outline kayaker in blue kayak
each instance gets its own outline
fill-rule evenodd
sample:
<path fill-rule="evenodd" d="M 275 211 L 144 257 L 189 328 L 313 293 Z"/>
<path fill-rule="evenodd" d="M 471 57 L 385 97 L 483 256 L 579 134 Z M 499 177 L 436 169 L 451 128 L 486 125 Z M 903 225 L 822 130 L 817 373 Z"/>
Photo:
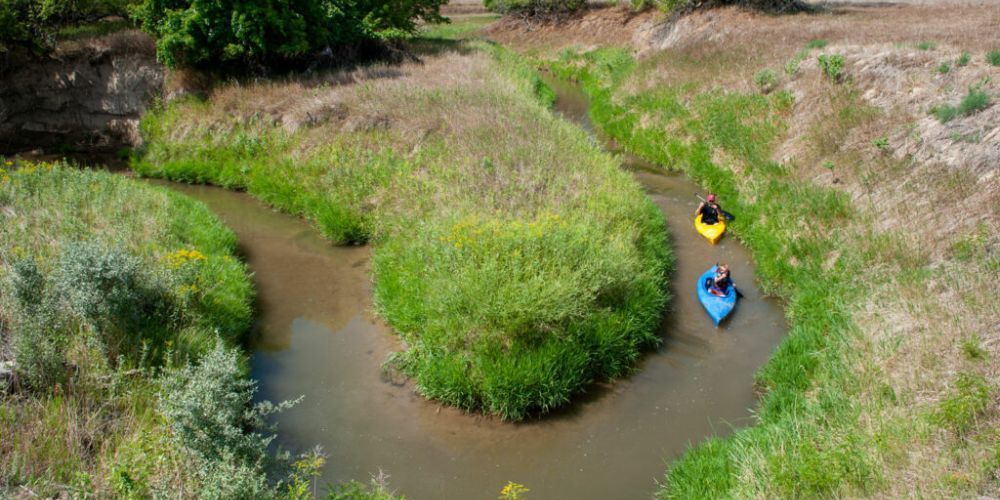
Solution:
<path fill-rule="evenodd" d="M 730 268 L 725 264 L 721 264 L 717 266 L 714 278 L 710 278 L 710 283 L 707 283 L 708 291 L 712 294 L 720 297 L 724 297 L 728 294 L 729 289 L 732 285 L 732 281 L 730 277 Z"/>
<path fill-rule="evenodd" d="M 701 223 L 708 225 L 713 225 L 719 223 L 719 218 L 722 213 L 722 209 L 716 202 L 717 198 L 715 194 L 709 193 L 706 198 L 706 201 L 702 201 L 697 208 L 695 216 L 702 215 Z"/>

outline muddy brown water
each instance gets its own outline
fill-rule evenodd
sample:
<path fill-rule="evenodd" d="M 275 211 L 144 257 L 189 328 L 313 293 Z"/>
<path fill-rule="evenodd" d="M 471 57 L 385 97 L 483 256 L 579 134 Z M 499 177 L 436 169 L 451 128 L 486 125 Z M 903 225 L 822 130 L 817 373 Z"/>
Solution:
<path fill-rule="evenodd" d="M 272 211 L 244 194 L 209 187 L 172 185 L 176 189 L 204 202 L 236 232 L 259 292 L 258 344 L 252 359 L 253 377 L 260 382 L 260 397 L 275 401 L 306 396 L 300 404 L 277 417 L 281 446 L 301 451 L 320 444 L 329 456 L 322 480 L 330 483 L 356 479 L 364 481 L 381 469 L 388 474 L 390 487 L 412 499 L 492 499 L 509 480 L 528 486 L 531 498 L 649 498 L 668 464 L 692 444 L 748 423 L 755 400 L 752 377 L 787 330 L 779 304 L 763 297 L 754 284 L 752 263 L 745 249 L 728 236 L 712 248 L 692 229 L 697 187 L 682 178 L 643 169 L 634 174 L 667 218 L 678 266 L 671 279 L 674 296 L 661 328 L 663 346 L 645 355 L 633 377 L 593 387 L 566 410 L 535 421 L 514 424 L 437 405 L 416 395 L 411 385 L 385 380 L 379 367 L 388 353 L 400 347 L 394 335 L 372 315 L 370 249 L 362 247 L 333 247 L 304 221 Z M 734 279 L 745 295 L 730 321 L 716 330 L 698 302 L 693 288 L 699 274 L 716 261 L 732 263 Z M 573 85 L 551 82 L 558 92 L 557 111 L 588 129 L 586 101 Z"/>

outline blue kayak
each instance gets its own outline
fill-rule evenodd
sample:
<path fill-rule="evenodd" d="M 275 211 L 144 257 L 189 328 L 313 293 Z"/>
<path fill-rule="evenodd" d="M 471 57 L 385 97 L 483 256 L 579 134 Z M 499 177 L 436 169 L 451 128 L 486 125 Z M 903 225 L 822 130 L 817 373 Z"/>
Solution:
<path fill-rule="evenodd" d="M 717 267 L 714 266 L 702 274 L 697 283 L 697 293 L 699 300 L 704 307 L 716 326 L 732 312 L 735 307 L 737 299 L 735 284 L 729 287 L 727 295 L 722 297 L 711 294 L 706 286 L 706 281 L 710 279 L 714 278 Z"/>

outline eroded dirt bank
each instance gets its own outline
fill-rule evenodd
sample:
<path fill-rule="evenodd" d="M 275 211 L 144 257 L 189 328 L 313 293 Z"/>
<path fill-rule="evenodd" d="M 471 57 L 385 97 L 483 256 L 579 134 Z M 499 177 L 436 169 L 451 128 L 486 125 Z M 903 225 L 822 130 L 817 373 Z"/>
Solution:
<path fill-rule="evenodd" d="M 64 151 L 113 151 L 121 147 L 137 145 L 141 139 L 138 130 L 138 121 L 154 97 L 162 92 L 166 70 L 156 61 L 153 40 L 138 31 L 124 31 L 91 40 L 64 42 L 49 56 L 37 56 L 21 53 L 8 55 L 0 74 L 0 152 L 9 153 L 38 149 Z"/>

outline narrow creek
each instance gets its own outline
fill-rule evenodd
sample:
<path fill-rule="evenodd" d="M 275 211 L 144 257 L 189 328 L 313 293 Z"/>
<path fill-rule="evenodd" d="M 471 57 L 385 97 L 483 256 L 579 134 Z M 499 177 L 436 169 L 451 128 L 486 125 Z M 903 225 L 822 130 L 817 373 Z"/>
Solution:
<path fill-rule="evenodd" d="M 680 176 L 659 173 L 628 162 L 638 180 L 667 217 L 678 268 L 671 278 L 674 296 L 661 328 L 663 345 L 643 358 L 636 373 L 628 379 L 596 386 L 565 411 L 532 422 L 512 424 L 439 406 L 416 395 L 411 385 L 384 380 L 380 366 L 387 353 L 399 347 L 395 337 L 372 314 L 369 248 L 332 246 L 304 221 L 272 211 L 246 195 L 210 187 L 169 184 L 175 189 L 203 201 L 235 231 L 254 275 L 259 294 L 258 341 L 252 361 L 253 377 L 260 382 L 260 397 L 276 401 L 306 396 L 302 403 L 278 417 L 280 445 L 298 451 L 320 444 L 329 456 L 322 481 L 366 480 L 381 469 L 388 473 L 390 486 L 411 499 L 491 499 L 508 480 L 527 485 L 533 498 L 639 498 L 651 496 L 669 461 L 706 436 L 728 434 L 733 427 L 747 424 L 754 404 L 753 375 L 787 331 L 780 305 L 763 297 L 755 285 L 748 251 L 729 237 L 712 248 L 691 227 L 697 187 Z M 731 320 L 716 330 L 698 302 L 693 287 L 699 274 L 716 261 L 733 264 L 733 277 L 745 295 Z M 574 85 L 550 80 L 558 95 L 556 111 L 593 133 L 588 120 L 586 99 Z"/>

